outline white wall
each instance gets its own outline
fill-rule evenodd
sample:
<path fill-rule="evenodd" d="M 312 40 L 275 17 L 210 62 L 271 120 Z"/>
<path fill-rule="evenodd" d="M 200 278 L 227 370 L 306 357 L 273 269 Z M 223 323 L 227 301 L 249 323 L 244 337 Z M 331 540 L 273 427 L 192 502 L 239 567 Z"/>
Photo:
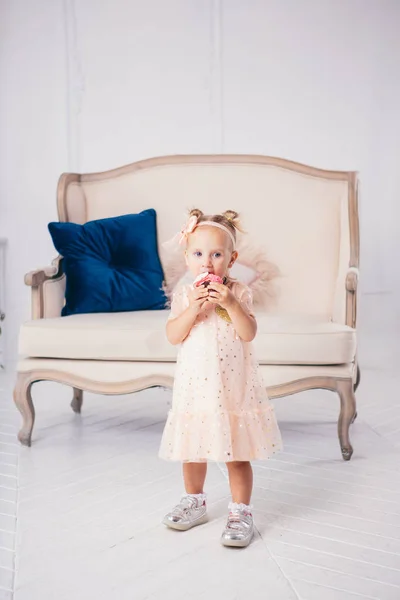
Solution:
<path fill-rule="evenodd" d="M 400 290 L 400 270 L 394 266 L 393 255 L 400 250 L 398 191 L 400 183 L 398 160 L 400 153 L 400 35 L 400 3 L 396 0 L 143 0 L 35 0 L 0 0 L 0 80 L 6 93 L 0 95 L 0 234 L 9 237 L 7 288 L 8 359 L 15 358 L 18 323 L 29 316 L 29 294 L 22 282 L 25 271 L 49 262 L 55 254 L 45 226 L 56 217 L 55 192 L 58 174 L 71 170 L 84 172 L 103 170 L 151 156 L 178 153 L 250 152 L 280 156 L 320 167 L 359 170 L 362 184 L 361 211 L 363 306 L 378 305 L 368 295 L 385 293 L 385 324 L 393 317 Z"/>
<path fill-rule="evenodd" d="M 67 122 L 64 17 L 62 3 L 42 0 L 37 2 L 18 0 L 0 0 L 0 79 L 1 83 L 0 104 L 0 235 L 8 237 L 6 288 L 6 319 L 4 323 L 7 340 L 7 360 L 15 358 L 18 323 L 29 315 L 30 303 L 29 290 L 23 284 L 23 274 L 37 266 L 47 264 L 55 253 L 46 230 L 47 222 L 56 218 L 55 191 L 58 176 L 67 166 Z"/>

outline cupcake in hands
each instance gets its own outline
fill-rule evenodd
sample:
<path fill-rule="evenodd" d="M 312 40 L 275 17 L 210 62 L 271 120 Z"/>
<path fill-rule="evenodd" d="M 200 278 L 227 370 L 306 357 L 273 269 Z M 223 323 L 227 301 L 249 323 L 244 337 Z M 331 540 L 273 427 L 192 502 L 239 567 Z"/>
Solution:
<path fill-rule="evenodd" d="M 198 286 L 204 285 L 204 287 L 208 287 L 212 282 L 223 284 L 223 279 L 220 277 L 216 275 L 207 272 L 203 272 L 205 273 L 202 273 L 195 279 L 193 283 L 194 287 L 200 287 Z"/>

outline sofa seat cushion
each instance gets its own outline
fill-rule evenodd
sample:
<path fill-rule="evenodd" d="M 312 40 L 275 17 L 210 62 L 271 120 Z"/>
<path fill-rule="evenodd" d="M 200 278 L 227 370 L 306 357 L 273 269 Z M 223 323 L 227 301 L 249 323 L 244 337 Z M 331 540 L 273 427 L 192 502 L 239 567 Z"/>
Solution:
<path fill-rule="evenodd" d="M 19 349 L 21 355 L 40 358 L 48 358 L 149 361 L 175 361 L 178 347 L 170 345 L 166 338 L 165 327 L 168 310 L 131 312 L 80 314 L 57 318 L 33 320 L 23 324 L 20 330 Z M 254 343 L 256 355 L 261 364 L 328 365 L 351 363 L 354 359 L 356 350 L 356 333 L 352 328 L 320 318 L 305 316 L 278 316 L 261 312 L 257 314 L 258 333 Z"/>

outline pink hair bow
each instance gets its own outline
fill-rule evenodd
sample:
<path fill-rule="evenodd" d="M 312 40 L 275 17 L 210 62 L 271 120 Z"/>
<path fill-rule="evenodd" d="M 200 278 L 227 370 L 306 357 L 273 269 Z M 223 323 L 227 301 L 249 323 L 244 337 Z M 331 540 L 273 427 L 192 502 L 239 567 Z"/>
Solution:
<path fill-rule="evenodd" d="M 180 233 L 179 244 L 180 245 L 181 245 L 187 242 L 188 235 L 193 232 L 197 225 L 198 219 L 196 216 L 191 216 L 184 227 L 182 229 Z"/>

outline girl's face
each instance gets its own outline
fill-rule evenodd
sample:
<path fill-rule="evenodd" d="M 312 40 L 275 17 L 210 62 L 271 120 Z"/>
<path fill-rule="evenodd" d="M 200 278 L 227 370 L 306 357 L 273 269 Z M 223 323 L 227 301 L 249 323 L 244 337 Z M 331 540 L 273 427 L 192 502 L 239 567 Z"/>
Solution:
<path fill-rule="evenodd" d="M 226 276 L 228 268 L 232 266 L 237 257 L 237 252 L 232 251 L 232 243 L 227 233 L 217 227 L 209 226 L 204 226 L 196 228 L 189 236 L 187 248 L 185 253 L 186 263 L 190 271 L 194 278 L 200 274 L 207 271 L 222 278 Z"/>

